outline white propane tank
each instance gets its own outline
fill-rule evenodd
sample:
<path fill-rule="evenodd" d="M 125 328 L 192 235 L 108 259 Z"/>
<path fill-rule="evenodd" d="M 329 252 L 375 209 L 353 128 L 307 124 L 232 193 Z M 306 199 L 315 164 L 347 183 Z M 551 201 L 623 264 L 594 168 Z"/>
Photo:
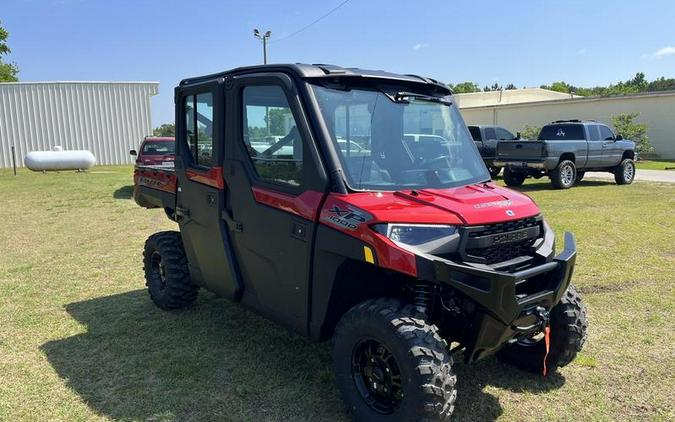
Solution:
<path fill-rule="evenodd" d="M 75 170 L 84 170 L 89 169 L 94 166 L 96 160 L 93 154 L 87 150 L 69 150 L 63 151 L 60 146 L 55 146 L 52 151 L 34 151 L 30 152 L 25 156 L 24 161 L 25 165 L 31 170 L 36 171 Z"/>

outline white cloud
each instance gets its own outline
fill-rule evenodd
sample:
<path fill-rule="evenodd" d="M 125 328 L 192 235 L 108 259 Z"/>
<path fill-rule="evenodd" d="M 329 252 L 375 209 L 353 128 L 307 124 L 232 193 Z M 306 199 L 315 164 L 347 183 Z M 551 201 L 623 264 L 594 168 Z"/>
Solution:
<path fill-rule="evenodd" d="M 578 54 L 583 55 L 585 55 L 587 51 L 585 48 L 580 49 L 578 50 Z"/>
<path fill-rule="evenodd" d="M 419 44 L 415 44 L 412 48 L 414 50 L 419 50 L 423 48 L 425 48 L 429 46 L 429 44 L 425 43 L 417 43 Z"/>
<path fill-rule="evenodd" d="M 661 57 L 671 55 L 675 55 L 675 47 L 671 46 L 667 46 L 667 47 L 662 48 L 657 51 L 653 54 L 655 58 L 656 57 Z"/>

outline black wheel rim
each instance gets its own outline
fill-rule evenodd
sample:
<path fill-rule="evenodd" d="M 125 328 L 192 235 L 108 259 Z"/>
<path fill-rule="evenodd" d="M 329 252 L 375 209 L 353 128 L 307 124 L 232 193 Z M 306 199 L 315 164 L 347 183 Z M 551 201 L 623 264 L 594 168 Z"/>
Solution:
<path fill-rule="evenodd" d="M 358 343 L 352 354 L 352 368 L 353 378 L 357 389 L 361 396 L 370 408 L 381 414 L 390 414 L 397 408 L 403 398 L 403 391 L 399 367 L 393 355 L 381 342 L 373 339 L 365 339 Z"/>
<path fill-rule="evenodd" d="M 163 262 L 161 255 L 158 251 L 154 251 L 151 256 L 150 263 L 154 280 L 155 280 L 157 285 L 162 289 L 164 289 L 166 282 L 166 269 Z"/>

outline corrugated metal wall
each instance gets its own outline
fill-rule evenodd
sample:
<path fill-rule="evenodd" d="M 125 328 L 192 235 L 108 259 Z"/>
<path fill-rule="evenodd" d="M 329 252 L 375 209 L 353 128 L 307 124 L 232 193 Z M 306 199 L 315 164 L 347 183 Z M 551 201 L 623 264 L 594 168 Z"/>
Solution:
<path fill-rule="evenodd" d="M 59 144 L 64 150 L 85 149 L 93 153 L 98 164 L 129 164 L 133 162 L 127 151 L 138 147 L 143 137 L 152 134 L 150 106 L 150 97 L 158 93 L 158 82 L 20 82 L 16 83 L 0 83 L 0 168 L 11 167 L 11 145 L 16 147 L 17 166 L 24 166 L 23 159 L 28 152 L 36 150 L 48 150 Z"/>

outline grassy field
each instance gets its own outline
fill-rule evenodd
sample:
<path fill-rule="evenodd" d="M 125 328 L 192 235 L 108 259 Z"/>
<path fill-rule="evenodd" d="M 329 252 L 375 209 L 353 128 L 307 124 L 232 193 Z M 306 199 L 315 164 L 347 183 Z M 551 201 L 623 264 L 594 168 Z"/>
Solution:
<path fill-rule="evenodd" d="M 636 163 L 638 169 L 660 170 L 664 170 L 667 168 L 675 168 L 675 161 L 655 160 L 641 160 Z"/>
<path fill-rule="evenodd" d="M 0 196 L 3 200 L 0 251 L 0 420 L 152 420 L 341 421 L 347 418 L 331 377 L 329 344 L 313 344 L 243 309 L 203 291 L 193 309 L 171 313 L 156 310 L 145 291 L 140 259 L 144 240 L 155 231 L 175 228 L 160 211 L 140 209 L 130 198 L 131 171 L 130 167 L 98 167 L 87 173 L 36 174 L 23 171 L 16 177 L 0 169 Z M 574 279 L 589 306 L 590 332 L 585 349 L 574 363 L 546 379 L 519 371 L 491 359 L 472 366 L 455 365 L 460 379 L 456 420 L 673 420 L 675 416 L 675 186 L 640 183 L 622 187 L 608 182 L 586 181 L 568 191 L 551 190 L 547 181 L 529 181 L 521 188 L 535 199 L 559 235 L 565 230 L 576 233 L 579 251 Z"/>

